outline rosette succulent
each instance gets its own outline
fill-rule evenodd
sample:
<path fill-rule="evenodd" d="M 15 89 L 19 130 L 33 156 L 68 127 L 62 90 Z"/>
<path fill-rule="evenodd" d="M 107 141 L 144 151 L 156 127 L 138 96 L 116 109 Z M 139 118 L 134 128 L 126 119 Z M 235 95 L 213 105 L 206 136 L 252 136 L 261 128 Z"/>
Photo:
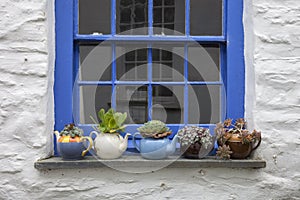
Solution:
<path fill-rule="evenodd" d="M 61 131 L 59 135 L 62 136 L 69 136 L 73 138 L 77 137 L 75 136 L 81 137 L 83 134 L 83 130 L 75 126 L 75 124 L 71 123 L 72 124 L 65 125 L 64 129 Z"/>
<path fill-rule="evenodd" d="M 142 126 L 137 129 L 144 138 L 154 138 L 159 139 L 157 138 L 162 138 L 166 137 L 172 133 L 170 129 L 166 126 L 166 124 L 158 120 L 152 120 L 147 122 Z"/>
<path fill-rule="evenodd" d="M 211 146 L 213 141 L 213 137 L 210 134 L 209 129 L 200 127 L 192 126 L 185 126 L 185 127 L 179 130 L 177 136 L 178 134 L 178 136 L 180 143 L 183 147 L 198 143 L 199 144 L 203 145 L 207 150 L 208 146 Z"/>

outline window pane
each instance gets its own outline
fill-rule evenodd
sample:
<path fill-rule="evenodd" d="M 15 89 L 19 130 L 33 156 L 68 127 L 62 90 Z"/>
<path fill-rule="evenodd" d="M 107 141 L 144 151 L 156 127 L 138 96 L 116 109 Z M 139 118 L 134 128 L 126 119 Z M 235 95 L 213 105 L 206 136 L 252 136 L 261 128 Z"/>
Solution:
<path fill-rule="evenodd" d="M 175 44 L 171 46 L 160 43 L 161 44 L 154 44 L 152 50 L 152 80 L 155 81 L 183 81 L 184 79 L 184 47 L 183 45 Z"/>
<path fill-rule="evenodd" d="M 214 124 L 220 121 L 220 101 L 220 86 L 206 85 L 197 85 L 193 86 L 189 86 L 189 113 L 188 117 L 189 119 L 189 123 L 196 124 Z"/>
<path fill-rule="evenodd" d="M 160 120 L 166 123 L 174 124 L 178 124 L 183 123 L 183 105 L 184 105 L 183 101 L 184 87 L 182 86 L 164 86 L 161 85 L 157 86 L 153 86 L 152 89 L 153 96 L 152 103 L 152 118 L 155 119 Z"/>
<path fill-rule="evenodd" d="M 134 124 L 140 124 L 144 123 L 149 120 L 148 119 L 148 99 L 147 86 L 143 85 L 135 86 L 126 86 L 120 85 L 116 87 L 116 99 L 117 111 L 122 112 L 127 112 L 128 116 L 128 117 L 125 123 Z"/>
<path fill-rule="evenodd" d="M 154 34 L 176 35 L 180 35 L 185 33 L 185 1 L 181 0 L 155 0 L 153 4 L 153 20 Z"/>
<path fill-rule="evenodd" d="M 219 45 L 201 45 L 197 46 L 196 45 L 192 46 L 188 46 L 188 60 L 189 61 L 188 68 L 188 80 L 191 81 L 219 81 L 220 77 L 220 49 Z"/>
<path fill-rule="evenodd" d="M 193 35 L 222 35 L 222 0 L 191 0 L 190 3 L 190 34 Z"/>
<path fill-rule="evenodd" d="M 117 0 L 116 17 L 116 29 L 118 34 L 132 35 L 130 34 L 138 35 L 143 34 L 143 35 L 148 33 L 147 29 L 148 25 L 148 1 L 146 0 Z M 144 29 L 138 29 L 139 28 L 143 28 L 144 26 Z M 132 29 L 137 29 L 133 31 Z"/>
<path fill-rule="evenodd" d="M 147 45 L 127 43 L 127 44 L 123 43 L 122 44 L 118 44 L 116 48 L 116 55 L 117 61 L 116 59 L 117 71 L 117 80 L 124 81 L 146 81 L 147 79 L 148 55 Z"/>
<path fill-rule="evenodd" d="M 84 86 L 80 87 L 80 123 L 87 124 L 93 124 L 93 122 L 90 118 L 91 115 L 95 120 L 100 119 L 97 118 L 97 114 L 100 109 L 103 108 L 107 111 L 111 106 L 111 95 L 112 87 L 110 86 Z"/>
<path fill-rule="evenodd" d="M 107 44 L 94 45 L 92 44 L 83 44 L 79 46 L 80 56 L 80 77 L 79 75 L 80 80 L 91 81 L 110 81 L 111 79 L 111 74 L 112 50 L 111 46 Z"/>
<path fill-rule="evenodd" d="M 100 0 L 102 1 L 96 0 L 79 0 L 79 33 L 82 34 L 91 34 L 95 33 L 110 34 L 111 30 L 111 5 L 110 0 Z"/>

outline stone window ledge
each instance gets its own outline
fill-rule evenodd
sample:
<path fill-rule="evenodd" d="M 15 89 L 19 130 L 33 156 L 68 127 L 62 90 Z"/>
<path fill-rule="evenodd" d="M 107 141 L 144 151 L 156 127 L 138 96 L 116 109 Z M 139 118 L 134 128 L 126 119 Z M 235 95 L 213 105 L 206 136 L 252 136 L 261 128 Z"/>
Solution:
<path fill-rule="evenodd" d="M 61 159 L 61 157 L 53 157 L 36 161 L 34 164 L 34 167 L 39 170 L 69 169 L 97 168 L 108 167 L 106 166 L 113 167 L 115 166 L 119 168 L 122 167 L 144 168 L 147 167 L 159 167 L 164 166 L 168 168 L 266 168 L 266 161 L 262 160 L 251 159 L 237 160 L 219 160 L 214 157 L 208 157 L 204 159 L 191 159 L 179 158 L 174 156 L 164 160 L 147 160 L 135 155 L 123 155 L 121 158 L 113 160 L 103 160 L 97 159 L 92 156 L 87 156 L 82 160 L 66 161 Z"/>

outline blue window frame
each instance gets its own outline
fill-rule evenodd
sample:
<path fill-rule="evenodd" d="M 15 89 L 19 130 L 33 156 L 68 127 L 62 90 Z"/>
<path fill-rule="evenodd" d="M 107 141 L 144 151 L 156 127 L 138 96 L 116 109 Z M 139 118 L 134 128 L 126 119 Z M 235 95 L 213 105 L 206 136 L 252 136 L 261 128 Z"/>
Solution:
<path fill-rule="evenodd" d="M 147 33 L 143 35 L 130 36 L 117 34 L 116 25 L 116 8 L 118 0 L 111 0 L 110 13 L 110 34 L 79 34 L 78 15 L 78 0 L 65 0 L 63 1 L 55 1 L 56 31 L 56 41 L 55 82 L 54 86 L 55 108 L 55 129 L 60 130 L 67 124 L 71 122 L 78 121 L 79 113 L 79 88 L 88 85 L 102 86 L 107 85 L 111 86 L 112 98 L 111 107 L 116 108 L 116 87 L 120 85 L 126 85 L 139 84 L 147 86 L 148 96 L 148 110 L 147 114 L 148 120 L 152 119 L 152 103 L 153 86 L 162 84 L 173 86 L 182 85 L 184 89 L 184 124 L 190 124 L 188 118 L 189 97 L 188 92 L 188 86 L 215 85 L 223 85 L 227 93 L 222 92 L 220 104 L 221 115 L 220 120 L 227 118 L 237 118 L 244 117 L 244 86 L 245 82 L 244 47 L 244 38 L 242 18 L 243 14 L 243 0 L 218 0 L 222 2 L 222 30 L 220 35 L 190 35 L 192 26 L 191 21 L 190 5 L 193 0 L 185 0 L 185 21 L 184 28 L 185 34 L 181 36 L 171 35 L 166 36 L 154 34 L 153 30 L 153 26 L 169 26 L 167 22 L 157 24 L 153 23 L 153 8 L 156 0 L 147 0 L 148 6 L 147 13 L 148 17 L 147 21 L 149 28 Z M 99 42 L 109 40 L 112 42 L 112 72 L 110 81 L 84 81 L 76 79 L 79 63 L 79 45 L 83 42 L 87 43 L 92 42 Z M 143 81 L 118 81 L 116 78 L 116 56 L 115 49 L 118 41 L 129 41 L 133 42 L 140 41 L 147 43 L 148 53 L 148 72 L 147 80 Z M 151 44 L 154 42 L 158 43 L 165 42 L 171 44 L 175 42 L 184 44 L 184 81 L 162 82 L 156 82 L 152 80 L 152 59 L 153 53 Z M 196 41 L 202 44 L 217 44 L 220 48 L 220 61 L 221 65 L 220 74 L 223 81 L 188 81 L 188 42 Z M 85 130 L 85 134 L 88 134 L 91 129 L 91 124 L 78 124 Z M 138 125 L 129 125 L 127 130 L 134 133 Z M 175 128 L 183 124 L 169 124 L 170 128 Z M 201 124 L 199 125 L 211 127 L 213 124 Z M 73 99 L 73 91 L 78 92 Z"/>

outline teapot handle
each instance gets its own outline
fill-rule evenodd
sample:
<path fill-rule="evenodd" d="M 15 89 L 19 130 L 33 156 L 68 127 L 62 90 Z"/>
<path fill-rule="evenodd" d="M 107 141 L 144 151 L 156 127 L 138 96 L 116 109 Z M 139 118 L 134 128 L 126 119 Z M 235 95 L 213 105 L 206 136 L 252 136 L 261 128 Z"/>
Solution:
<path fill-rule="evenodd" d="M 88 140 L 89 141 L 89 145 L 87 149 L 82 152 L 82 153 L 83 158 L 90 149 L 91 151 L 91 149 L 93 146 L 93 141 L 91 137 L 81 137 L 81 140 L 79 141 Z"/>
<path fill-rule="evenodd" d="M 259 137 L 259 140 L 255 146 L 253 147 L 252 148 L 251 152 L 258 148 L 261 143 L 261 137 Z"/>
<path fill-rule="evenodd" d="M 140 152 L 140 149 L 137 144 L 135 137 L 138 135 L 140 135 L 140 133 L 138 132 L 134 134 L 132 138 L 134 139 L 132 139 L 134 147 Z"/>
<path fill-rule="evenodd" d="M 94 131 L 90 132 L 90 133 L 89 137 L 92 138 L 94 138 L 91 136 L 96 135 L 97 138 L 98 136 L 98 132 Z"/>

